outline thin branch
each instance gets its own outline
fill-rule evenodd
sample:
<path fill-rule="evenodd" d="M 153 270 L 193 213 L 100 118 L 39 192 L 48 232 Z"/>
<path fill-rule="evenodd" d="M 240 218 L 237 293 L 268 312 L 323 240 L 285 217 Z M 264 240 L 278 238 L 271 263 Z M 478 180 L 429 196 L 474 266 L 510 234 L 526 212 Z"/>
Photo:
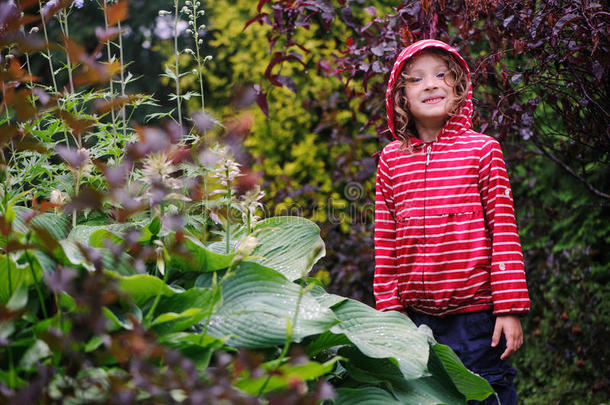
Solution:
<path fill-rule="evenodd" d="M 549 158 L 554 162 L 561 167 L 572 176 L 582 183 L 590 192 L 599 197 L 610 200 L 610 195 L 603 192 L 599 190 L 592 185 L 584 178 L 577 173 L 569 166 L 547 150 L 534 139 L 534 143 L 540 150 L 543 154 Z"/>

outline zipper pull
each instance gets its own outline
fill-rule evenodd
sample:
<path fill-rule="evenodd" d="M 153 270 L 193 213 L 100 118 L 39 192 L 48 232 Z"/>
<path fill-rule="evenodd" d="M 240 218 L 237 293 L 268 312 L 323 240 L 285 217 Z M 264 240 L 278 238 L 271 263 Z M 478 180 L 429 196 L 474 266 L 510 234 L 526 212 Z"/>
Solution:
<path fill-rule="evenodd" d="M 426 166 L 428 166 L 430 161 L 431 145 L 428 145 L 426 151 Z"/>

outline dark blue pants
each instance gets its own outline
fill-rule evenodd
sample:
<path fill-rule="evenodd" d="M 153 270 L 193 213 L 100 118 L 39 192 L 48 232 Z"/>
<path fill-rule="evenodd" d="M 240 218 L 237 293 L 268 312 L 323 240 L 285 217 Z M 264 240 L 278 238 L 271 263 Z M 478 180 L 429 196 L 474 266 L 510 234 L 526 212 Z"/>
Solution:
<path fill-rule="evenodd" d="M 469 313 L 440 317 L 427 315 L 412 311 L 408 311 L 408 316 L 416 325 L 425 324 L 431 328 L 437 341 L 452 348 L 468 369 L 480 375 L 487 380 L 498 394 L 502 405 L 517 405 L 517 394 L 513 382 L 516 372 L 506 360 L 500 360 L 500 356 L 504 352 L 506 345 L 504 335 L 496 348 L 490 346 L 495 324 L 495 318 L 490 311 L 477 311 Z M 496 396 L 491 396 L 482 402 L 470 401 L 469 404 L 483 404 L 488 405 L 497 404 Z"/>

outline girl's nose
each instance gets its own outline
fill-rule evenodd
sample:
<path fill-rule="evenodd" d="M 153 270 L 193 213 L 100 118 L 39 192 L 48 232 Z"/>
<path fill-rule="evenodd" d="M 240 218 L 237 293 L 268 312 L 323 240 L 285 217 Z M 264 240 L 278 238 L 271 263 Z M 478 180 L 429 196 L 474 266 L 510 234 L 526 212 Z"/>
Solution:
<path fill-rule="evenodd" d="M 430 75 L 426 75 L 424 78 L 424 87 L 427 89 L 433 89 L 437 87 L 437 82 L 433 79 L 436 79 L 434 77 Z"/>

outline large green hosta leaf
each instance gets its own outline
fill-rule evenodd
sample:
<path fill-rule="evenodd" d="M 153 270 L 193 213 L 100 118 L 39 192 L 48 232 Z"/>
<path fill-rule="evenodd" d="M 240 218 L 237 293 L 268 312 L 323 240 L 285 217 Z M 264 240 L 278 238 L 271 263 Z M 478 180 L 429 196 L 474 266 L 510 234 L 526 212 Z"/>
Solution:
<path fill-rule="evenodd" d="M 9 258 L 3 255 L 0 255 L 0 304 L 6 304 L 14 293 L 17 291 L 20 285 L 27 287 L 31 285 L 36 281 L 33 278 L 31 270 L 26 266 L 18 266 Z M 34 271 L 35 271 L 36 280 L 39 282 L 42 276 L 39 267 L 35 267 Z"/>
<path fill-rule="evenodd" d="M 288 321 L 292 322 L 301 290 L 300 286 L 291 282 L 278 272 L 255 263 L 243 262 L 238 268 L 236 274 L 224 282 L 222 289 L 223 305 L 212 315 L 208 330 L 211 335 L 218 337 L 229 336 L 228 344 L 239 347 L 262 348 L 285 344 L 287 325 Z M 331 310 L 319 304 L 310 293 L 305 292 L 300 302 L 297 321 L 293 326 L 292 339 L 298 341 L 307 336 L 322 333 L 338 322 Z"/>
<path fill-rule="evenodd" d="M 447 372 L 458 389 L 469 400 L 483 400 L 495 392 L 490 384 L 482 377 L 468 370 L 450 347 L 440 344 L 436 344 L 432 347 L 434 352 L 442 362 Z"/>
<path fill-rule="evenodd" d="M 380 312 L 360 302 L 350 299 L 340 303 L 332 309 L 341 322 L 331 328 L 331 332 L 338 334 L 345 334 L 354 345 L 367 356 L 374 358 L 389 358 L 396 362 L 406 379 L 414 379 L 428 375 L 427 366 L 429 351 L 428 338 L 403 314 L 396 312 Z"/>
<path fill-rule="evenodd" d="M 133 224 L 125 223 L 121 223 L 117 224 L 95 225 L 78 225 L 72 229 L 66 239 L 68 239 L 80 242 L 80 243 L 95 246 L 104 246 L 99 243 L 101 237 L 105 232 L 109 236 L 114 235 L 119 236 L 128 229 L 134 226 Z M 92 242 L 91 238 L 93 234 L 97 234 L 97 235 Z"/>
<path fill-rule="evenodd" d="M 259 243 L 252 255 L 263 258 L 255 261 L 267 267 L 273 268 L 290 280 L 296 280 L 309 272 L 315 262 L 325 255 L 324 245 L 320 235 L 320 229 L 315 223 L 304 218 L 293 216 L 282 216 L 266 219 L 257 224 L 254 231 Z M 319 249 L 314 257 L 311 256 L 319 245 Z"/>
<path fill-rule="evenodd" d="M 352 389 L 353 388 L 340 388 L 336 391 L 338 395 L 333 405 L 404 405 L 404 403 L 398 400 L 390 393 L 380 388 L 371 386 L 364 387 Z"/>
<path fill-rule="evenodd" d="M 69 223 L 66 217 L 50 213 L 43 213 L 36 216 L 31 220 L 30 224 L 46 230 L 56 239 L 63 239 L 67 233 Z M 19 206 L 14 206 L 13 208 L 16 214 L 13 224 L 13 228 L 18 232 L 25 234 L 28 230 L 28 226 L 23 219 L 25 217 L 31 215 L 34 211 L 30 208 Z"/>
<path fill-rule="evenodd" d="M 347 359 L 344 366 L 352 378 L 366 384 L 380 384 L 385 386 L 390 385 L 395 396 L 400 399 L 401 403 L 415 403 L 423 405 L 450 404 L 466 404 L 466 398 L 459 392 L 446 372 L 440 360 L 433 351 L 429 354 L 428 369 L 432 376 L 410 380 L 406 380 L 397 366 L 388 359 L 378 359 L 367 357 L 354 347 L 344 347 L 339 351 L 339 355 Z"/>
<path fill-rule="evenodd" d="M 335 357 L 322 364 L 314 361 L 296 364 L 286 363 L 276 369 L 272 366 L 276 361 L 261 365 L 268 372 L 272 372 L 272 376 L 253 377 L 249 376 L 246 372 L 236 383 L 236 387 L 251 395 L 257 395 L 257 394 L 285 388 L 296 381 L 307 381 L 315 379 L 329 373 L 333 370 L 335 363 L 341 358 Z"/>
<path fill-rule="evenodd" d="M 170 268 L 183 271 L 206 272 L 215 271 L 228 268 L 236 254 L 234 253 L 226 254 L 218 253 L 208 248 L 200 241 L 192 237 L 187 237 L 183 242 L 188 251 L 187 255 L 182 255 L 175 253 L 172 254 L 170 262 Z"/>
<path fill-rule="evenodd" d="M 171 296 L 182 292 L 170 287 L 163 280 L 151 275 L 144 275 L 122 276 L 108 270 L 107 274 L 117 279 L 118 279 L 119 287 L 133 299 L 136 305 L 141 306 L 146 303 L 149 299 L 155 297 L 159 294 L 162 296 Z"/>
<path fill-rule="evenodd" d="M 160 343 L 179 350 L 192 361 L 201 369 L 205 369 L 208 365 L 214 351 L 221 348 L 226 342 L 222 339 L 215 338 L 209 335 L 181 332 L 159 336 Z"/>
<path fill-rule="evenodd" d="M 161 299 L 155 311 L 156 317 L 151 324 L 151 329 L 160 335 L 183 331 L 198 323 L 211 314 L 220 299 L 220 293 L 218 289 L 204 288 L 193 288 L 181 293 Z"/>
<path fill-rule="evenodd" d="M 134 275 L 138 272 L 136 270 L 132 265 L 131 258 L 127 253 L 122 253 L 117 259 L 113 253 L 108 249 L 102 248 L 89 247 L 89 249 L 93 249 L 101 256 L 103 268 L 125 276 Z M 80 250 L 77 244 L 77 240 L 71 239 L 66 239 L 59 242 L 67 259 L 73 266 L 82 266 L 88 270 L 93 271 L 94 267 L 92 263 L 88 262 Z"/>

